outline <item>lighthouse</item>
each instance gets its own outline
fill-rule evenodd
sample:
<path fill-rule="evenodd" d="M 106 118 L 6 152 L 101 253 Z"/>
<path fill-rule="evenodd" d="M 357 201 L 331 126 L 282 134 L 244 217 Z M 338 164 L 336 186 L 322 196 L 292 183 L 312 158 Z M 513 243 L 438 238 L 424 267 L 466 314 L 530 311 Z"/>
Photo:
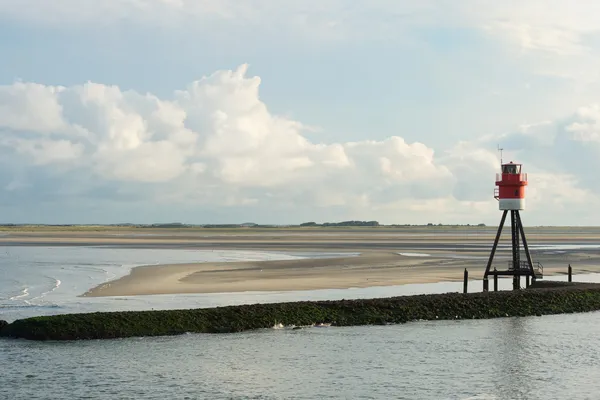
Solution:
<path fill-rule="evenodd" d="M 494 277 L 494 290 L 497 290 L 497 276 L 513 276 L 513 290 L 520 289 L 521 276 L 526 277 L 526 286 L 529 286 L 530 278 L 534 281 L 543 276 L 543 267 L 539 262 L 534 263 L 531 258 L 520 215 L 520 210 L 525 210 L 525 188 L 528 183 L 527 174 L 522 172 L 522 164 L 510 162 L 501 164 L 501 172 L 496 174 L 494 197 L 498 202 L 499 210 L 503 211 L 501 219 L 485 271 L 483 281 L 484 291 L 488 291 L 490 274 Z M 505 222 L 509 211 L 511 219 L 511 258 L 505 269 L 491 268 Z M 525 255 L 525 260 L 521 260 L 521 242 Z"/>
<path fill-rule="evenodd" d="M 501 173 L 496 173 L 496 188 L 494 196 L 498 201 L 500 211 L 501 210 L 525 210 L 525 186 L 527 186 L 527 174 L 521 172 L 522 166 L 521 164 L 516 164 L 511 161 L 510 163 L 501 165 Z"/>

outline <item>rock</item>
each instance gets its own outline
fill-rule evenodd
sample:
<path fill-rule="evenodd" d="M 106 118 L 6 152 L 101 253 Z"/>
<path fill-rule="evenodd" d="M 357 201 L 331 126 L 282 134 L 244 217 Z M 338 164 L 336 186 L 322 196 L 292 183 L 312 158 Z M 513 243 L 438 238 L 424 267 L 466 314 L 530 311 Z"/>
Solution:
<path fill-rule="evenodd" d="M 0 320 L 0 336 L 37 340 L 77 340 L 172 335 L 187 333 L 231 333 L 252 330 L 273 328 L 274 321 L 278 321 L 275 327 L 292 327 L 296 329 L 311 326 L 350 326 L 392 324 L 431 319 L 460 321 L 471 316 L 477 318 L 491 318 L 596 311 L 600 310 L 600 284 L 585 283 L 580 285 L 532 290 L 504 291 L 493 293 L 447 293 L 336 301 L 306 301 L 282 303 L 258 304 L 183 310 L 165 310 L 64 314 L 16 320 L 9 324 Z"/>

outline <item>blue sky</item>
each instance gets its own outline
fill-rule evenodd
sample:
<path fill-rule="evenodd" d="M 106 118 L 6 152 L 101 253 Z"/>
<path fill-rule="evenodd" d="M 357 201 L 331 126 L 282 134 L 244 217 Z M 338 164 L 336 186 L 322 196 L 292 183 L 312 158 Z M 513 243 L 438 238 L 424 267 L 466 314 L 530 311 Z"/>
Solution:
<path fill-rule="evenodd" d="M 306 220 L 375 219 L 388 223 L 495 223 L 499 216 L 492 194 L 497 143 L 506 148 L 507 157 L 518 156 L 530 171 L 531 209 L 527 211 L 534 224 L 598 224 L 600 217 L 593 214 L 598 197 L 596 183 L 584 174 L 596 167 L 600 117 L 593 107 L 598 102 L 600 33 L 595 23 L 600 12 L 594 4 L 572 6 L 565 1 L 494 4 L 481 1 L 355 2 L 351 7 L 336 1 L 289 3 L 255 0 L 241 4 L 227 1 L 105 0 L 101 3 L 64 0 L 51 7 L 40 0 L 21 2 L 0 0 L 0 105 L 1 188 L 5 191 L 0 206 L 6 222 L 151 222 L 155 221 L 296 223 Z M 561 188 L 552 187 L 552 170 L 562 156 L 571 163 L 560 172 L 566 181 Z M 194 80 L 200 89 L 193 100 L 175 91 L 191 93 Z M 567 122 L 586 126 L 577 138 Z M 593 151 L 582 166 L 576 151 Z M 157 119 L 154 108 L 176 110 Z M 542 128 L 524 128 L 542 122 Z M 557 151 L 560 146 L 574 153 Z"/>

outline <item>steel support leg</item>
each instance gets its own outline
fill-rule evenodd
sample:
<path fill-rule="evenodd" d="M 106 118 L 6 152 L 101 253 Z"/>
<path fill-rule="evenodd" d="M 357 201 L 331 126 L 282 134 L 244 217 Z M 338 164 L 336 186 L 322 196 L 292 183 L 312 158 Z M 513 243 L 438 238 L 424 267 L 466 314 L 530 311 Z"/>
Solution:
<path fill-rule="evenodd" d="M 520 216 L 520 212 L 516 211 L 516 215 L 519 229 L 522 239 L 525 253 L 532 278 L 532 279 L 535 283 L 535 272 L 533 268 L 533 264 L 530 252 L 528 246 L 522 223 Z"/>
<path fill-rule="evenodd" d="M 498 244 L 506 218 L 508 211 L 509 210 L 504 210 L 503 213 L 497 232 L 491 252 L 489 258 L 484 275 L 484 279 L 488 276 L 493 260 Z"/>
<path fill-rule="evenodd" d="M 517 223 L 515 215 L 516 210 L 511 210 L 511 228 L 512 250 L 512 268 L 515 272 L 515 275 L 513 275 L 513 290 L 517 290 L 520 289 L 520 276 L 518 271 L 520 267 L 519 263 L 518 238 Z"/>

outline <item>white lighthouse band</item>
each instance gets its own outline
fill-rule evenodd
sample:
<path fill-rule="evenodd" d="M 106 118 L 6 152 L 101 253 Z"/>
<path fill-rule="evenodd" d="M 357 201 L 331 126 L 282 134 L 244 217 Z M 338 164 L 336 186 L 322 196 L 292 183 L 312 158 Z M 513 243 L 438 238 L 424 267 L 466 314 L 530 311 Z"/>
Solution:
<path fill-rule="evenodd" d="M 502 210 L 524 210 L 525 208 L 525 199 L 523 198 L 504 198 L 499 199 L 499 209 Z"/>

